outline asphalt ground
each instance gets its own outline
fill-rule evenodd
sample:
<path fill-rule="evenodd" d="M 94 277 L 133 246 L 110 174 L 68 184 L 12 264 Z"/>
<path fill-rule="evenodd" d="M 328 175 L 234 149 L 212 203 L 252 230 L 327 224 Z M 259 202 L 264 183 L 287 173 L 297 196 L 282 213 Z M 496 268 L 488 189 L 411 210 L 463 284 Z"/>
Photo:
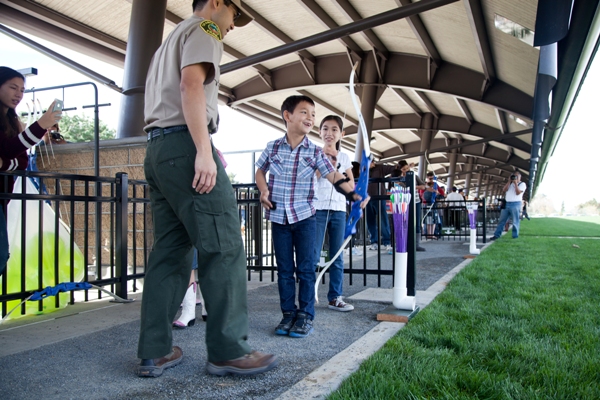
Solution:
<path fill-rule="evenodd" d="M 129 304 L 112 304 L 105 300 L 88 303 L 80 303 L 41 317 L 35 316 L 6 322 L 0 326 L 0 397 L 5 400 L 34 398 L 59 399 L 275 399 L 359 340 L 364 340 L 378 325 L 376 314 L 385 309 L 390 303 L 377 298 L 366 300 L 351 300 L 356 310 L 346 313 L 329 310 L 325 302 L 327 284 L 320 286 L 321 303 L 316 305 L 315 331 L 308 338 L 296 339 L 274 335 L 273 331 L 281 317 L 276 283 L 254 281 L 248 284 L 249 326 L 249 343 L 253 349 L 278 355 L 280 365 L 270 372 L 252 377 L 217 377 L 207 374 L 205 368 L 206 358 L 204 322 L 198 318 L 195 326 L 173 332 L 174 344 L 183 348 L 184 360 L 179 366 L 166 370 L 160 378 L 140 378 L 134 373 L 139 362 L 136 352 L 139 329 L 139 301 Z M 463 261 L 469 249 L 464 241 L 436 241 L 422 243 L 428 251 L 417 254 L 417 290 L 424 291 Z M 355 275 L 351 286 L 347 275 L 345 279 L 345 296 L 359 295 L 366 289 L 379 287 L 376 276 L 367 277 L 367 286 L 363 285 L 363 277 Z M 391 269 L 391 255 L 381 253 L 382 269 Z M 391 276 L 381 278 L 381 288 L 392 288 Z M 368 264 L 376 263 L 377 251 L 367 251 Z"/>

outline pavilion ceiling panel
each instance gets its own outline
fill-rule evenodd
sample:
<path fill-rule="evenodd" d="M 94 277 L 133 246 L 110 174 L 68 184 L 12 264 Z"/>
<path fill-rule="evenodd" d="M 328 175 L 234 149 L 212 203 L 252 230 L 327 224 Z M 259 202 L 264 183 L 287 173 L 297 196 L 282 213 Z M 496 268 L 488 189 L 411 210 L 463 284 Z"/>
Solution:
<path fill-rule="evenodd" d="M 192 14 L 192 3 L 188 0 L 168 0 L 167 9 L 171 12 L 183 19 L 189 18 Z"/>
<path fill-rule="evenodd" d="M 505 82 L 531 96 L 533 96 L 535 85 L 535 78 L 539 55 L 539 51 L 518 39 L 496 29 L 491 36 L 492 40 L 491 45 L 495 53 L 503 55 L 494 57 L 497 75 L 497 78 Z"/>
<path fill-rule="evenodd" d="M 394 130 L 386 130 L 385 133 L 389 136 L 401 143 L 406 144 L 416 142 L 420 142 L 419 137 L 409 130 L 401 129 L 396 129 Z"/>
<path fill-rule="evenodd" d="M 475 42 L 473 38 L 465 8 L 462 2 L 456 2 L 443 7 L 426 12 L 420 15 L 423 22 L 436 46 L 443 60 L 482 73 L 482 66 L 476 50 Z"/>
<path fill-rule="evenodd" d="M 388 50 L 392 52 L 412 54 L 426 56 L 427 54 L 420 43 L 416 38 L 408 23 L 404 20 L 400 20 L 374 28 L 373 30 L 381 40 Z"/>
<path fill-rule="evenodd" d="M 382 95 L 379 100 L 378 104 L 389 113 L 393 115 L 402 114 L 407 114 L 414 113 L 413 109 L 404 101 L 396 94 L 390 89 L 388 88 Z"/>
<path fill-rule="evenodd" d="M 510 132 L 514 132 L 526 129 L 532 127 L 530 126 L 521 124 L 509 117 L 506 118 L 506 119 L 508 126 Z"/>
<path fill-rule="evenodd" d="M 457 105 L 452 96 L 450 96 L 434 92 L 426 92 L 427 97 L 433 104 L 438 111 L 442 114 L 462 117 L 463 115 Z"/>
<path fill-rule="evenodd" d="M 116 2 L 112 1 L 82 0 L 77 1 L 77 7 L 74 7 L 74 2 L 70 0 L 41 0 L 35 2 L 57 13 L 70 18 L 80 23 L 123 41 L 127 42 L 129 31 L 129 24 L 131 12 L 131 4 L 126 1 L 120 1 Z M 97 18 L 103 16 L 110 16 L 110 18 Z"/>
<path fill-rule="evenodd" d="M 497 74 L 497 78 L 532 96 L 534 89 L 538 58 L 538 50 L 532 49 L 530 45 L 500 30 L 495 27 L 495 19 L 496 15 L 506 18 L 534 32 L 537 6 L 537 1 L 507 0 L 487 0 L 483 8 L 484 15 L 486 22 L 486 26 L 490 40 Z M 533 78 L 528 74 L 523 71 L 528 71 L 533 74 Z"/>
<path fill-rule="evenodd" d="M 515 155 L 516 155 L 520 158 L 525 160 L 529 160 L 530 158 L 530 153 L 527 153 L 517 149 L 513 149 Z M 526 169 L 526 175 L 528 175 L 528 171 Z"/>
<path fill-rule="evenodd" d="M 499 123 L 494 108 L 488 106 L 480 103 L 469 102 L 469 109 L 475 121 L 479 122 L 485 125 L 500 129 Z"/>

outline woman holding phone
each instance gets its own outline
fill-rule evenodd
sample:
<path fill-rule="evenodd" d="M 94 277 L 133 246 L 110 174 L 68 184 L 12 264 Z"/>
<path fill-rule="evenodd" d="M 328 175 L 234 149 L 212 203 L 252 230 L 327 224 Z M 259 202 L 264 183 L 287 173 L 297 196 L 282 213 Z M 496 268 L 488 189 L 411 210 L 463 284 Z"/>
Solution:
<path fill-rule="evenodd" d="M 7 67 L 0 67 L 0 171 L 25 170 L 28 164 L 28 158 L 26 151 L 37 144 L 42 138 L 48 129 L 61 119 L 62 107 L 56 108 L 55 100 L 38 121 L 25 128 L 17 116 L 15 109 L 22 99 L 25 89 L 25 80 L 23 75 L 17 71 Z M 8 246 L 6 230 L 6 208 L 8 201 L 2 201 L 0 220 L 0 274 L 4 270 L 8 257 Z M 14 181 L 11 175 L 6 179 L 0 177 L 0 193 L 12 193 Z"/>

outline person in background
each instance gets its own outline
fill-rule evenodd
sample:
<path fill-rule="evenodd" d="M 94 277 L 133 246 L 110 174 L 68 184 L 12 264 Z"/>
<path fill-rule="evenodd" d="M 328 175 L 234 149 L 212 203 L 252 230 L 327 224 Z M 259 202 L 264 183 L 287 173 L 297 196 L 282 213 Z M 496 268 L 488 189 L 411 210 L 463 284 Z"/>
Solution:
<path fill-rule="evenodd" d="M 422 215 L 421 196 L 417 193 L 426 189 L 425 183 L 419 176 L 415 174 L 415 206 L 416 211 L 415 220 L 417 221 L 416 226 L 416 251 L 423 252 L 427 250 L 420 246 L 421 234 L 422 228 L 421 218 L 422 220 Z M 401 186 L 405 186 L 403 182 L 406 175 L 414 166 L 414 164 L 408 164 L 406 160 L 400 160 L 398 163 L 399 170 L 397 170 L 392 173 L 392 177 L 400 177 Z"/>
<path fill-rule="evenodd" d="M 26 129 L 20 121 L 15 110 L 23 98 L 25 87 L 25 77 L 17 71 L 8 67 L 2 66 L 0 72 L 0 171 L 6 171 L 25 170 L 28 165 L 28 159 L 27 150 L 39 143 L 48 128 L 57 123 L 62 117 L 62 110 L 54 110 L 55 101 L 51 104 L 47 111 L 35 122 Z M 4 272 L 9 256 L 6 219 L 8 200 L 2 203 L 2 209 L 0 217 L 0 273 Z M 0 177 L 0 193 L 12 193 L 14 180 L 10 175 L 7 179 Z"/>
<path fill-rule="evenodd" d="M 455 187 L 453 187 L 451 192 L 447 196 L 446 201 L 447 199 L 449 210 L 449 224 L 454 226 L 455 230 L 458 231 L 461 229 L 461 223 L 460 218 L 463 212 L 462 210 L 464 207 L 464 197 L 458 193 L 458 189 Z"/>
<path fill-rule="evenodd" d="M 346 200 L 345 196 L 337 192 L 329 181 L 317 172 L 317 178 L 315 186 L 316 198 L 314 204 L 316 211 L 316 223 L 315 260 L 319 261 L 326 232 L 329 238 L 328 253 L 331 258 L 343 244 L 346 220 Z M 352 164 L 348 155 L 340 151 L 340 145 L 341 139 L 344 135 L 342 119 L 338 116 L 329 115 L 322 120 L 320 126 L 320 136 L 324 143 L 323 152 L 329 159 L 336 170 L 344 175 L 349 179 L 348 183 L 354 190 L 354 177 L 352 173 Z M 328 309 L 345 312 L 352 311 L 355 307 L 343 301 L 344 264 L 343 257 L 339 256 L 332 264 L 329 269 Z"/>
<path fill-rule="evenodd" d="M 528 203 L 527 201 L 523 201 L 523 203 L 521 219 L 522 221 L 525 218 L 527 218 L 527 220 L 530 220 L 530 217 L 528 216 L 527 209 Z"/>
<path fill-rule="evenodd" d="M 490 240 L 495 240 L 499 238 L 505 225 L 510 217 L 512 221 L 513 226 L 512 231 L 512 236 L 515 240 L 519 235 L 520 219 L 519 217 L 522 205 L 522 198 L 526 188 L 526 184 L 520 181 L 521 175 L 519 171 L 515 171 L 510 177 L 508 181 L 503 187 L 503 191 L 505 194 L 505 207 L 501 212 L 498 225 L 493 236 Z"/>
<path fill-rule="evenodd" d="M 381 244 L 390 255 L 393 252 L 391 244 L 391 239 L 390 224 L 386 208 L 386 200 L 375 200 L 368 203 L 366 210 L 366 221 L 371 243 L 369 250 L 378 250 L 379 233 L 381 233 Z M 399 170 L 398 165 L 377 164 L 373 161 L 370 166 L 369 175 L 370 179 L 377 178 L 384 178 L 393 172 Z M 369 183 L 368 188 L 369 197 L 387 194 L 387 189 L 383 183 Z M 381 227 L 381 232 L 378 229 L 378 220 Z"/>

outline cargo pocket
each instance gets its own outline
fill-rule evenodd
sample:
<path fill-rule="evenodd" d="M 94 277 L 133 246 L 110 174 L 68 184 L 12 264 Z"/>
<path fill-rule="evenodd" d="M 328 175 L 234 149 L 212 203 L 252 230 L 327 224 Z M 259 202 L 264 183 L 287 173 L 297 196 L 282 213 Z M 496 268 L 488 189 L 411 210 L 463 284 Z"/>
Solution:
<path fill-rule="evenodd" d="M 223 196 L 212 198 L 210 196 L 196 195 L 194 200 L 195 214 L 197 222 L 198 232 L 198 236 L 203 250 L 209 253 L 213 253 L 224 252 L 235 248 L 242 244 L 241 237 L 239 230 L 240 222 L 237 213 L 237 207 L 234 206 L 235 202 L 233 195 L 229 199 Z"/>

